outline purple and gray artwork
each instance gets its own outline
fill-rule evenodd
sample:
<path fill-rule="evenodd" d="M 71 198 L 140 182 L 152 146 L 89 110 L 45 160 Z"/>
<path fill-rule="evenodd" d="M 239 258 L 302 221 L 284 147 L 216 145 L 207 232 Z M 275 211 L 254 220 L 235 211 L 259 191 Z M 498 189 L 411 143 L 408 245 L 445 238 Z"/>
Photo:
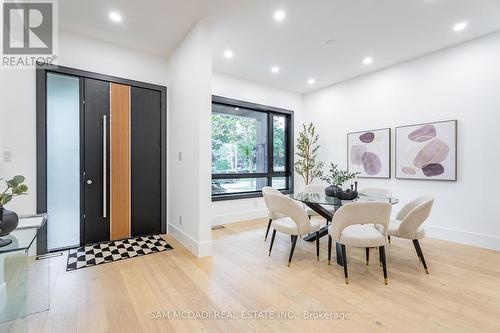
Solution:
<path fill-rule="evenodd" d="M 397 147 L 396 146 L 397 162 L 396 169 L 398 178 L 427 179 L 445 179 L 454 180 L 456 176 L 455 154 L 456 150 L 456 121 L 401 127 L 396 129 Z"/>
<path fill-rule="evenodd" d="M 365 177 L 390 178 L 390 129 L 382 129 L 384 130 L 367 131 L 348 134 L 348 147 L 349 151 L 348 164 L 349 171 L 354 172 L 360 172 L 360 177 Z"/>

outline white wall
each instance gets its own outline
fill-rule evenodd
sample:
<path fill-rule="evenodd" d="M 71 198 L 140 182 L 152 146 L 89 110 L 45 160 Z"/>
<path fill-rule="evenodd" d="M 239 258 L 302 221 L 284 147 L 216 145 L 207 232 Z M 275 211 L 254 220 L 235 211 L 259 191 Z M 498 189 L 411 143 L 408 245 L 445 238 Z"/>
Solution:
<path fill-rule="evenodd" d="M 294 111 L 294 129 L 297 134 L 302 124 L 302 96 L 299 94 L 278 89 L 249 81 L 232 76 L 220 73 L 213 73 L 212 92 L 216 95 L 249 102 L 287 109 Z M 212 203 L 210 208 L 211 224 L 223 224 L 267 216 L 267 210 L 262 198 L 255 198 L 251 199 L 233 200 Z M 302 182 L 296 175 L 295 180 L 295 186 L 300 189 Z"/>
<path fill-rule="evenodd" d="M 169 59 L 170 82 L 169 87 L 168 150 L 168 177 L 169 181 L 168 192 L 168 212 L 169 232 L 186 246 L 191 252 L 200 257 L 210 255 L 212 251 L 209 211 L 211 184 L 211 142 L 210 138 L 211 128 L 211 95 L 212 73 L 211 27 L 206 21 L 200 21 L 176 49 Z"/>
<path fill-rule="evenodd" d="M 0 155 L 0 177 L 10 177 L 16 174 L 25 174 L 30 189 L 28 196 L 15 199 L 8 207 L 23 215 L 36 212 L 36 141 L 35 74 L 34 70 L 12 70 L 0 70 L 0 154 L 5 150 L 13 151 L 13 160 L 9 163 L 3 163 L 3 154 Z M 140 52 L 130 49 L 67 32 L 59 32 L 59 65 L 101 73 L 161 85 L 166 85 L 168 81 L 167 59 Z"/>
<path fill-rule="evenodd" d="M 61 32 L 59 36 L 59 65 L 81 69 L 108 75 L 122 77 L 128 79 L 166 86 L 168 81 L 168 61 L 167 57 L 162 57 L 145 53 L 107 42 L 101 41 L 76 34 L 67 32 Z"/>
<path fill-rule="evenodd" d="M 345 167 L 346 163 L 346 132 L 443 120 L 458 119 L 458 182 L 391 180 L 361 180 L 361 186 L 378 186 L 391 188 L 395 196 L 406 202 L 419 195 L 430 194 L 436 197 L 433 213 L 426 226 L 429 236 L 500 250 L 500 207 L 496 195 L 500 187 L 500 179 L 497 174 L 500 163 L 500 143 L 497 139 L 500 120 L 500 34 L 496 34 L 417 59 L 304 96 L 304 106 L 306 117 L 317 125 L 322 147 L 321 158 L 326 161 L 334 161 Z"/>
<path fill-rule="evenodd" d="M 9 178 L 17 174 L 25 175 L 26 179 L 26 183 L 29 187 L 29 191 L 27 196 L 17 197 L 6 207 L 22 214 L 33 213 L 36 211 L 36 140 L 35 135 L 36 131 L 35 92 L 35 72 L 31 70 L 0 70 L 0 178 Z M 4 151 L 12 151 L 12 162 L 4 162 L 3 155 Z M 0 186 L 3 190 L 3 182 Z"/>

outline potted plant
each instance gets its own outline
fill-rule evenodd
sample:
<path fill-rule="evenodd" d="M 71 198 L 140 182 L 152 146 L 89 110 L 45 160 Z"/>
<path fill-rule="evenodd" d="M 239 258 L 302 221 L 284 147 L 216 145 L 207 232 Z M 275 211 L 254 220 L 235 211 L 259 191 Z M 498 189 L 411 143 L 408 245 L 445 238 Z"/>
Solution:
<path fill-rule="evenodd" d="M 24 184 L 25 178 L 26 177 L 18 175 L 9 180 L 5 180 L 4 178 L 0 178 L 0 181 L 4 181 L 6 185 L 5 189 L 0 195 L 0 237 L 8 235 L 11 232 L 17 227 L 18 223 L 18 217 L 16 213 L 11 211 L 4 208 L 4 205 L 10 202 L 14 197 L 22 195 L 26 195 L 28 190 L 28 186 Z M 10 244 L 13 241 L 9 240 L 4 240 L 0 239 L 0 247 Z"/>
<path fill-rule="evenodd" d="M 338 193 L 342 192 L 342 186 L 348 181 L 355 178 L 360 172 L 353 173 L 343 170 L 339 169 L 338 164 L 331 163 L 328 171 L 326 175 L 320 178 L 327 182 L 330 186 L 325 189 L 325 194 L 328 196 L 333 197 L 337 196 Z"/>
<path fill-rule="evenodd" d="M 297 173 L 301 175 L 304 181 L 305 185 L 311 184 L 315 178 L 321 177 L 322 175 L 323 162 L 317 161 L 317 153 L 320 147 L 318 143 L 319 137 L 314 126 L 312 122 L 309 125 L 303 124 L 303 129 L 299 134 L 296 147 L 298 158 L 294 165 Z"/>

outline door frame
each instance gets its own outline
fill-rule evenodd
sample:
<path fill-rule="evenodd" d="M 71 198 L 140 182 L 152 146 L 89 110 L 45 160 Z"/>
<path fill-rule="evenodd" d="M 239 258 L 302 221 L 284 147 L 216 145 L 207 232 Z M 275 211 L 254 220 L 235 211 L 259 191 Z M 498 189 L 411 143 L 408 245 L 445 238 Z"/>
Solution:
<path fill-rule="evenodd" d="M 36 143 L 37 149 L 36 153 L 37 187 L 36 193 L 37 213 L 47 213 L 47 116 L 46 81 L 48 73 L 54 73 L 64 75 L 68 75 L 80 78 L 80 110 L 83 110 L 83 88 L 82 84 L 83 78 L 89 78 L 93 79 L 143 88 L 161 92 L 161 203 L 161 233 L 168 233 L 166 219 L 167 211 L 167 87 L 98 73 L 61 66 L 54 68 L 48 69 L 42 66 L 37 66 L 36 71 Z M 83 245 L 83 230 L 84 224 L 82 212 L 80 210 L 80 245 Z M 81 111 L 80 118 L 84 115 Z M 80 132 L 80 140 L 82 140 L 82 136 Z"/>

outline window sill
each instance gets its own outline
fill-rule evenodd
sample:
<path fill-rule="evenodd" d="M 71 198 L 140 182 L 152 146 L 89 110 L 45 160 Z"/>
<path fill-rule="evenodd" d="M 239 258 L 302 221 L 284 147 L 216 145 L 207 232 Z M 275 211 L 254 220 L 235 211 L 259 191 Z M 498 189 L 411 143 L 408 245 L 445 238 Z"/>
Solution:
<path fill-rule="evenodd" d="M 238 193 L 230 194 L 216 195 L 212 196 L 212 202 L 226 201 L 233 200 L 247 199 L 254 198 L 263 197 L 262 192 L 253 192 L 249 193 Z M 279 191 L 286 195 L 294 193 L 293 192 L 293 190 L 281 190 Z"/>

